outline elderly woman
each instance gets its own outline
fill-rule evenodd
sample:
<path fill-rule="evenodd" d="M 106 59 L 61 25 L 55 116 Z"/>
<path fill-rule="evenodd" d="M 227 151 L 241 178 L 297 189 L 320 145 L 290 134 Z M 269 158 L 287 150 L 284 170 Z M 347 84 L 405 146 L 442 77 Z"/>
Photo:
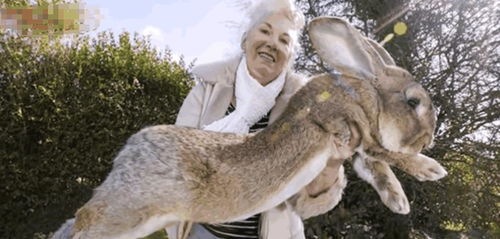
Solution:
<path fill-rule="evenodd" d="M 305 82 L 305 78 L 293 73 L 290 69 L 300 30 L 304 24 L 303 16 L 289 0 L 271 0 L 255 5 L 250 12 L 250 23 L 242 37 L 241 46 L 243 54 L 229 60 L 196 67 L 193 71 L 197 83 L 186 98 L 178 115 L 176 124 L 219 132 L 251 133 L 263 128 L 274 121 L 283 112 L 289 99 Z M 221 238 L 304 238 L 301 218 L 306 218 L 328 211 L 337 203 L 338 191 L 330 188 L 337 176 L 339 164 L 333 164 L 320 175 L 324 179 L 317 179 L 298 194 L 274 209 L 251 217 L 243 221 L 212 225 L 194 224 L 187 222 L 168 228 L 167 232 L 170 239 Z M 322 182 L 331 181 L 331 184 Z"/>

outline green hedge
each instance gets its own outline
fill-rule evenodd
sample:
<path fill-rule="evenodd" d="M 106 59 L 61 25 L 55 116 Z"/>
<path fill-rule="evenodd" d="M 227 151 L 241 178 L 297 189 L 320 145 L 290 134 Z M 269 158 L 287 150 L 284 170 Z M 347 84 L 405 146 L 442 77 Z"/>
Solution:
<path fill-rule="evenodd" d="M 101 33 L 96 39 L 80 38 L 71 40 L 71 45 L 17 37 L 0 34 L 0 195 L 2 203 L 0 207 L 0 238 L 32 238 L 37 234 L 42 235 L 57 229 L 64 220 L 71 217 L 77 208 L 90 198 L 92 189 L 101 182 L 110 169 L 114 156 L 130 135 L 148 125 L 173 123 L 178 110 L 191 85 L 186 67 L 173 61 L 169 51 L 160 54 L 150 45 L 149 40 L 123 33 L 117 39 L 110 33 Z"/>

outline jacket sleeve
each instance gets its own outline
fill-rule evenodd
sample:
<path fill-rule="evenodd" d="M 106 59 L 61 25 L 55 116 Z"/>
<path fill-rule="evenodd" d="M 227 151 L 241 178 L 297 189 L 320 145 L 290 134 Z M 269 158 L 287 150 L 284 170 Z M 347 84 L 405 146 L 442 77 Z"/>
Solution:
<path fill-rule="evenodd" d="M 177 116 L 176 120 L 175 125 L 182 126 L 192 127 L 196 128 L 200 128 L 200 121 L 202 114 L 204 97 L 206 93 L 206 86 L 207 84 L 201 81 L 197 81 L 196 85 L 190 91 L 184 101 Z"/>

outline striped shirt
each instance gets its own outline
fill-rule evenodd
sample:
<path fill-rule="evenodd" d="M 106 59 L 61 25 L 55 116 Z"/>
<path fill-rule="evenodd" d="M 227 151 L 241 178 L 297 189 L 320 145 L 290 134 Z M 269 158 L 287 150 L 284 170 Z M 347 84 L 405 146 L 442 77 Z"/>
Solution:
<path fill-rule="evenodd" d="M 240 221 L 227 223 L 213 224 L 201 224 L 205 229 L 214 235 L 222 239 L 243 239 L 258 238 L 259 228 L 260 214 L 258 214 L 245 219 Z M 249 133 L 253 133 L 259 131 L 264 128 L 268 125 L 269 117 L 270 113 L 269 113 L 250 128 Z M 226 112 L 226 116 L 235 110 L 234 105 L 231 102 Z"/>
<path fill-rule="evenodd" d="M 249 129 L 249 133 L 254 133 L 259 131 L 266 127 L 267 127 L 269 119 L 270 113 L 270 111 L 268 114 L 264 116 L 261 120 L 256 123 Z M 231 102 L 226 111 L 225 115 L 227 115 L 233 112 L 235 109 L 234 105 Z"/>

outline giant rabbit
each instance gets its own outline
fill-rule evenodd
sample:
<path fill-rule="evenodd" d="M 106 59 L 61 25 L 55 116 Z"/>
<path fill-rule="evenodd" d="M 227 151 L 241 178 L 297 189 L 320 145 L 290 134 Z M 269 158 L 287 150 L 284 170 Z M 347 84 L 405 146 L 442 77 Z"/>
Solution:
<path fill-rule="evenodd" d="M 374 186 L 387 206 L 397 213 L 409 213 L 409 205 L 399 182 L 388 165 L 393 165 L 421 180 L 436 180 L 446 175 L 445 169 L 433 159 L 420 154 L 421 150 L 431 145 L 436 121 L 435 110 L 427 93 L 412 77 L 408 72 L 396 66 L 387 52 L 375 42 L 364 37 L 347 22 L 339 18 L 321 17 L 310 22 L 308 30 L 312 43 L 323 61 L 340 71 L 341 76 L 329 73 L 315 76 L 292 97 L 286 109 L 279 119 L 263 130 L 252 135 L 210 132 L 196 129 L 166 125 L 148 127 L 131 136 L 114 160 L 113 168 L 102 184 L 96 188 L 91 199 L 77 211 L 75 219 L 68 220 L 55 234 L 53 238 L 136 238 L 145 236 L 174 222 L 183 221 L 214 223 L 239 220 L 275 207 L 288 199 L 300 204 L 302 198 L 295 196 L 301 190 L 319 191 L 328 179 L 314 180 L 331 162 L 345 159 L 355 155 L 354 167 L 360 176 Z M 342 165 L 336 180 L 331 187 L 338 187 L 338 198 L 328 203 L 330 208 L 340 200 L 345 183 Z M 317 208 L 311 208 L 309 213 L 313 214 Z"/>

